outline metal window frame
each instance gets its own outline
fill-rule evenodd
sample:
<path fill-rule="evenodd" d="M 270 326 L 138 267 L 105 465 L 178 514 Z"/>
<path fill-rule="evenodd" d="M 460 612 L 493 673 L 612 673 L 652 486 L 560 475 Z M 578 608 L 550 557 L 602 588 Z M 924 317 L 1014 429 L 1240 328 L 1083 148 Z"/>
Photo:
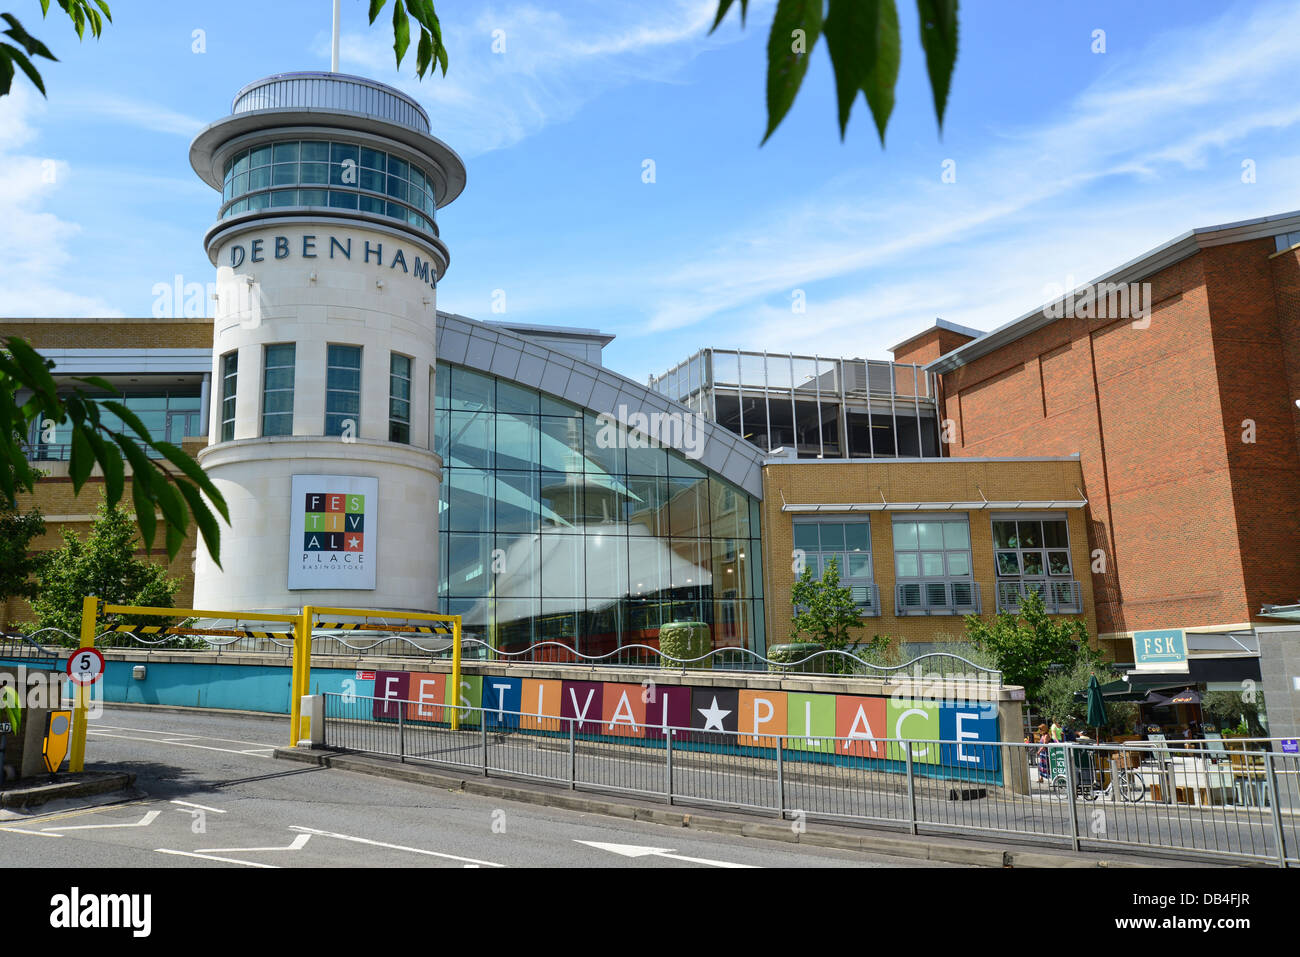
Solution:
<path fill-rule="evenodd" d="M 260 435 L 273 437 L 293 434 L 293 422 L 296 387 L 296 342 L 281 342 L 279 343 L 265 343 L 262 347 L 262 387 L 260 393 L 260 401 L 261 405 L 259 417 L 260 427 Z M 266 409 L 268 392 L 288 392 L 290 396 L 290 409 L 286 412 L 267 413 Z M 287 368 L 293 371 L 289 388 L 268 389 L 267 378 L 270 371 Z M 293 361 L 286 365 L 269 366 L 269 350 L 286 346 L 293 350 Z M 278 417 L 288 416 L 290 428 L 288 433 L 267 433 L 267 419 L 268 415 Z"/>
<path fill-rule="evenodd" d="M 330 393 L 353 394 L 351 389 L 330 388 L 330 371 L 334 369 L 353 371 L 352 366 L 331 366 L 329 359 L 330 349 L 336 347 L 356 350 L 358 357 L 358 363 L 355 369 L 358 375 L 358 385 L 355 391 L 358 403 L 357 422 L 357 430 L 358 436 L 361 428 L 363 389 L 361 378 L 364 372 L 364 347 L 358 344 L 326 342 L 325 373 L 324 435 L 328 436 L 341 435 L 342 433 L 333 433 L 329 431 L 330 415 L 339 415 L 343 413 L 331 413 L 329 409 Z"/>

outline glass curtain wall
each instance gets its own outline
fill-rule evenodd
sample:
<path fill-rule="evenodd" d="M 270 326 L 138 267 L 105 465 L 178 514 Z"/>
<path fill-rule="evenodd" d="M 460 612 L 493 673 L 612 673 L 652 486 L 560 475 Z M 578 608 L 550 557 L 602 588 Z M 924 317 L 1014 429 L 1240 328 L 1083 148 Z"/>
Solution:
<path fill-rule="evenodd" d="M 650 379 L 650 388 L 710 418 L 764 450 L 786 449 L 801 458 L 935 457 L 940 454 L 934 377 L 915 364 L 732 350 L 705 349 L 661 376 Z"/>
<path fill-rule="evenodd" d="M 538 641 L 561 641 L 586 654 L 604 654 L 631 643 L 657 646 L 660 625 L 675 621 L 703 621 L 710 625 L 714 647 L 764 648 L 758 501 L 687 458 L 597 418 L 596 414 L 519 384 L 438 362 L 435 404 L 435 446 L 445 463 L 440 510 L 440 611 L 464 616 L 465 633 L 505 650 L 520 650 Z"/>

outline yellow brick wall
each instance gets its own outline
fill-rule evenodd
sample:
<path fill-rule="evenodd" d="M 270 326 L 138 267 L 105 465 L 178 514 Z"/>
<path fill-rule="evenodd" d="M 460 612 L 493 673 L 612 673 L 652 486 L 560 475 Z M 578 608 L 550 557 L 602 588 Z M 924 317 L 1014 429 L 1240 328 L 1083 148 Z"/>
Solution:
<path fill-rule="evenodd" d="M 765 613 L 769 645 L 789 640 L 792 614 L 790 595 L 794 579 L 793 513 L 782 511 L 782 504 L 835 504 L 881 502 L 950 502 L 1080 500 L 1082 479 L 1079 461 L 1027 461 L 985 462 L 954 459 L 928 462 L 829 462 L 805 461 L 764 466 L 763 526 Z M 894 616 L 893 511 L 845 513 L 845 520 L 870 520 L 874 580 L 880 592 L 882 616 L 863 618 L 864 629 L 855 633 L 867 638 L 877 634 L 904 641 L 965 641 L 964 625 L 961 616 Z M 952 511 L 969 517 L 974 580 L 980 584 L 983 618 L 992 619 L 996 612 L 996 581 L 990 510 Z M 1095 643 L 1096 630 L 1085 509 L 1061 509 L 1067 518 L 1074 578 L 1081 583 L 1087 628 Z"/>
<path fill-rule="evenodd" d="M 0 342 L 11 336 L 22 338 L 37 349 L 123 348 L 212 348 L 212 319 L 206 318 L 139 319 L 93 318 L 62 319 L 58 318 L 23 319 L 0 318 Z"/>
<path fill-rule="evenodd" d="M 46 534 L 32 542 L 33 550 L 42 551 L 59 548 L 63 542 L 62 529 L 69 529 L 84 540 L 88 536 L 101 499 L 103 483 L 97 472 L 74 497 L 71 480 L 65 476 L 51 475 L 38 480 L 34 494 L 19 496 L 19 509 L 25 511 L 34 505 L 40 509 L 46 521 Z M 177 607 L 191 607 L 193 598 L 193 565 L 194 549 L 202 547 L 196 528 L 192 522 L 185 542 L 173 561 L 167 561 L 160 514 L 153 550 L 151 555 L 140 548 L 136 555 L 166 565 L 170 574 L 183 582 L 174 599 Z M 0 603 L 0 626 L 6 627 L 15 622 L 29 622 L 34 620 L 30 605 L 24 599 L 10 599 Z M 122 503 L 133 514 L 130 472 L 128 467 Z M 183 444 L 184 450 L 192 456 L 206 443 L 206 439 L 188 439 Z"/>

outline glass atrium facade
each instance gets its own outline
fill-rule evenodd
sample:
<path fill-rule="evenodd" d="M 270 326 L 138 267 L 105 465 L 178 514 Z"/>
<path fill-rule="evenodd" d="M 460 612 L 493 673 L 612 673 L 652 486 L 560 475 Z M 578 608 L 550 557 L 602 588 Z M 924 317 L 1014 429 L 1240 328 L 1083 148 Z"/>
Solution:
<path fill-rule="evenodd" d="M 629 644 L 657 645 L 660 625 L 675 621 L 705 621 L 711 628 L 713 647 L 765 649 L 758 500 L 672 449 L 650 447 L 649 440 L 583 409 L 514 382 L 439 362 L 436 375 L 434 434 L 445 467 L 440 508 L 439 611 L 464 616 L 465 633 L 505 650 L 520 650 L 538 641 L 561 641 L 586 654 L 603 654 Z"/>
<path fill-rule="evenodd" d="M 235 154 L 225 165 L 221 218 L 266 208 L 299 206 L 359 210 L 398 220 L 431 235 L 439 235 L 435 223 L 436 199 L 431 178 L 421 169 L 396 155 L 352 143 L 318 140 L 291 140 L 269 144 Z"/>
<path fill-rule="evenodd" d="M 124 384 L 118 386 L 123 394 L 102 397 L 99 401 L 117 401 L 135 414 L 153 437 L 179 446 L 183 438 L 204 435 L 207 424 L 202 421 L 200 385 L 196 382 L 192 386 L 184 385 L 159 389 L 135 389 Z M 67 460 L 71 455 L 71 422 L 65 422 L 48 430 L 41 430 L 36 422 L 28 439 L 29 457 L 34 460 Z M 109 409 L 100 409 L 101 420 L 112 430 L 131 432 L 129 428 Z"/>
<path fill-rule="evenodd" d="M 866 458 L 933 457 L 940 455 L 935 376 L 910 363 L 713 349 L 704 349 L 659 377 L 652 377 L 648 387 L 704 415 L 767 452 L 782 449 L 800 458 Z"/>

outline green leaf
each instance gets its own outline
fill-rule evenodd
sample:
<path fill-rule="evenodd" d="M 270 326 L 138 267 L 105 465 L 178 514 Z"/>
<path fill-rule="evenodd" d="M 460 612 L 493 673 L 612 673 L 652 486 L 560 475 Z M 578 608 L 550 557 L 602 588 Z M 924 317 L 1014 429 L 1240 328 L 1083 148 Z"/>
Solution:
<path fill-rule="evenodd" d="M 417 52 L 416 70 L 418 77 L 423 77 L 429 65 L 432 58 L 432 39 L 429 33 L 421 31 Z"/>
<path fill-rule="evenodd" d="M 74 494 L 79 493 L 84 483 L 92 471 L 95 461 L 93 449 L 87 437 L 86 431 L 78 426 L 73 426 L 71 438 L 71 450 L 69 468 Z"/>
<path fill-rule="evenodd" d="M 220 560 L 220 527 L 197 489 L 189 483 L 178 483 L 178 488 L 188 503 L 210 556 L 218 568 L 222 567 Z"/>
<path fill-rule="evenodd" d="M 0 18 L 9 23 L 10 27 L 3 32 L 22 45 L 28 54 L 44 57 L 53 61 L 58 61 L 43 43 L 28 33 L 17 19 L 9 13 L 0 14 Z"/>
<path fill-rule="evenodd" d="M 766 142 L 781 122 L 793 103 L 808 67 L 811 53 L 820 35 L 822 26 L 822 0 L 779 0 L 768 43 L 767 101 L 768 125 L 762 142 Z"/>
<path fill-rule="evenodd" d="M 151 552 L 156 532 L 156 517 L 154 513 L 154 503 L 147 493 L 145 483 L 139 481 L 140 472 L 133 472 L 132 489 L 133 502 L 136 512 L 136 520 L 146 552 Z"/>
<path fill-rule="evenodd" d="M 0 96 L 6 95 L 10 92 L 14 75 L 14 69 L 11 57 L 8 51 L 11 48 L 4 44 L 0 44 Z"/>
<path fill-rule="evenodd" d="M 894 0 L 879 0 L 874 60 L 863 82 L 862 87 L 875 121 L 882 146 L 885 140 L 885 130 L 895 103 L 895 89 L 901 61 L 901 43 L 896 6 Z"/>
<path fill-rule="evenodd" d="M 385 5 L 386 0 L 370 0 L 369 11 L 369 21 L 372 25 Z"/>
<path fill-rule="evenodd" d="M 196 462 L 181 449 L 169 443 L 157 441 L 153 447 L 164 455 L 166 459 L 183 472 L 212 502 L 226 521 L 229 522 L 228 510 L 224 498 L 219 491 L 212 483 L 210 478 L 200 465 Z"/>
<path fill-rule="evenodd" d="M 126 424 L 134 430 L 143 442 L 152 446 L 154 440 L 142 422 L 134 412 L 122 403 L 111 400 L 105 400 L 101 403 L 104 408 L 120 418 Z"/>
<path fill-rule="evenodd" d="M 725 17 L 732 5 L 733 0 L 719 0 L 719 4 L 717 14 L 714 22 L 710 30 L 710 35 L 714 32 Z M 745 23 L 748 0 L 741 0 L 741 24 L 743 29 Z"/>
<path fill-rule="evenodd" d="M 120 452 L 114 447 L 104 442 L 98 434 L 87 429 L 83 432 L 94 453 L 95 461 L 99 464 L 104 475 L 105 485 L 105 497 L 110 507 L 116 504 L 121 498 L 124 488 L 124 472 Z"/>
<path fill-rule="evenodd" d="M 924 48 L 938 122 L 941 130 L 958 48 L 958 0 L 917 0 L 920 17 L 921 40 Z"/>
<path fill-rule="evenodd" d="M 394 0 L 393 15 L 394 41 L 394 48 L 396 56 L 397 66 L 400 67 L 410 42 L 410 33 L 409 20 L 404 9 L 403 0 Z"/>
<path fill-rule="evenodd" d="M 165 474 L 158 472 L 151 479 L 151 491 L 161 510 L 166 524 L 176 526 L 183 530 L 188 523 L 188 511 L 185 506 L 182 498 L 173 485 L 167 481 Z"/>

